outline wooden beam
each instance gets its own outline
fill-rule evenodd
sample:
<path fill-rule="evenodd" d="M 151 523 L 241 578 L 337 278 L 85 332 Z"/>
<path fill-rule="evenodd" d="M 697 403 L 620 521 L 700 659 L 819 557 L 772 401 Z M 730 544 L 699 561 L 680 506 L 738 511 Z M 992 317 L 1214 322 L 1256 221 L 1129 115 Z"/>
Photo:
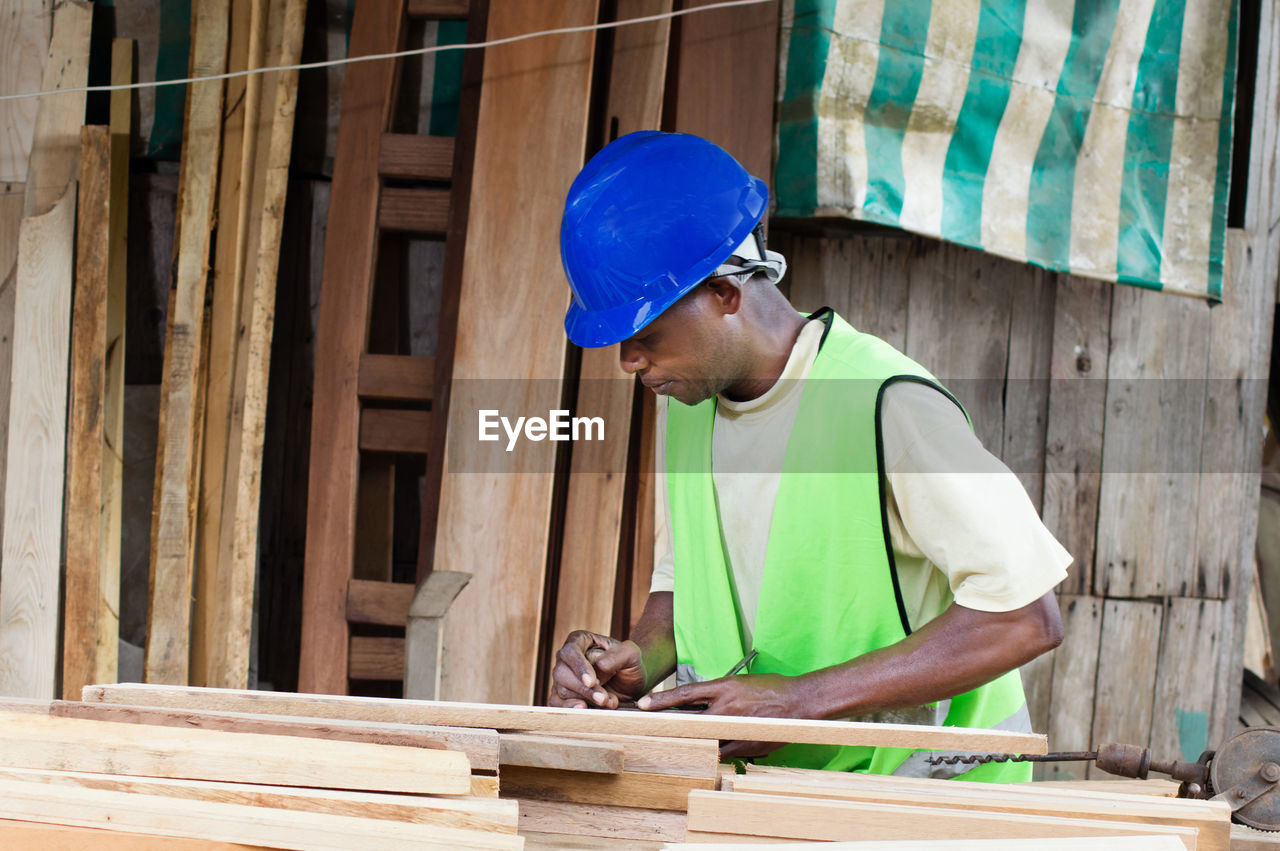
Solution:
<path fill-rule="evenodd" d="M 64 701 L 55 701 L 40 711 L 59 717 L 182 728 L 322 739 L 327 740 L 457 751 L 465 753 L 474 771 L 496 771 L 499 764 L 499 735 L 492 730 L 401 724 L 388 724 L 301 717 L 287 717 L 246 713 L 214 712 Z M 17 711 L 6 702 L 0 706 L 5 711 Z"/>
<path fill-rule="evenodd" d="M 381 680 L 394 681 L 402 678 L 404 669 L 405 639 L 401 637 L 385 637 L 351 636 L 349 655 L 350 660 L 348 675 L 352 680 Z"/>
<path fill-rule="evenodd" d="M 468 16 L 470 9 L 470 0 L 408 0 L 407 13 L 410 17 L 434 19 L 463 19 Z"/>
<path fill-rule="evenodd" d="M 1029 753 L 1047 753 L 1047 741 L 1043 735 L 963 728 L 913 725 L 701 715 L 686 713 L 569 709 L 435 701 L 413 701 L 352 697 L 120 684 L 85 688 L 84 701 L 281 714 L 528 731 L 646 735 L 701 739 L 797 742 L 801 743 Z"/>
<path fill-rule="evenodd" d="M 407 232 L 422 235 L 442 235 L 446 232 L 448 224 L 450 194 L 448 190 L 438 189 L 388 187 L 383 189 L 378 214 L 378 226 L 384 230 Z"/>
<path fill-rule="evenodd" d="M 220 574 L 216 587 L 226 608 L 212 636 L 209 675 L 212 686 L 243 687 L 248 683 L 257 562 L 260 494 L 268 383 L 282 229 L 292 147 L 298 71 L 284 70 L 267 74 L 258 119 L 264 128 L 259 133 L 266 143 L 254 171 L 254 196 L 259 217 L 249 243 L 237 347 L 217 563 Z M 296 64 L 301 56 L 306 0 L 290 0 L 272 5 L 269 63 L 285 67 Z"/>
<path fill-rule="evenodd" d="M 98 789 L 66 788 L 39 783 L 0 781 L 0 790 L 7 818 L 88 827 L 272 847 L 301 847 L 321 849 L 373 849 L 393 847 L 520 848 L 523 840 L 509 834 L 459 829 L 427 825 L 207 801 L 187 800 Z"/>
<path fill-rule="evenodd" d="M 347 621 L 353 623 L 392 626 L 405 626 L 409 608 L 414 592 L 414 586 L 409 583 L 386 582 L 352 579 L 348 585 L 347 602 Z"/>
<path fill-rule="evenodd" d="M 500 741 L 500 763 L 504 766 L 511 766 L 604 774 L 621 774 L 624 769 L 624 748 L 621 744 L 598 741 L 594 742 L 585 742 L 569 737 L 557 737 L 534 734 L 502 733 Z M 504 770 L 504 783 L 507 778 Z"/>
<path fill-rule="evenodd" d="M 394 178 L 447 181 L 451 178 L 453 165 L 454 137 L 432 136 L 413 134 L 388 133 L 383 135 L 379 155 L 378 169 L 381 176 Z"/>
<path fill-rule="evenodd" d="M 451 751 L 315 739 L 302 750 L 296 737 L 163 727 L 21 713 L 0 713 L 0 736 L 7 766 L 19 768 L 62 769 L 73 764 L 78 770 L 114 774 L 248 782 L 279 785 L 463 795 L 470 791 L 470 767 L 465 754 Z"/>
<path fill-rule="evenodd" d="M 719 742 L 715 740 L 653 736 L 633 736 L 593 733 L 575 733 L 574 738 L 582 741 L 615 743 L 622 746 L 625 752 L 624 766 L 627 771 L 645 773 L 700 777 L 716 777 L 719 770 Z"/>
<path fill-rule="evenodd" d="M 1029 846 L 1028 840 L 1022 838 L 1004 839 L 976 839 L 918 840 L 898 839 L 875 841 L 856 840 L 849 842 L 836 842 L 826 844 L 830 849 L 855 849 L 859 851 L 1021 851 Z M 667 851 L 704 849 L 709 842 L 721 849 L 741 849 L 745 851 L 759 844 L 804 844 L 788 840 L 687 830 L 685 843 L 663 845 Z M 1037 851 L 1108 851 L 1117 847 L 1119 839 L 1109 836 L 1080 837 L 1072 836 L 1064 838 L 1037 838 L 1034 844 Z M 1187 845 L 1178 836 L 1124 836 L 1122 846 L 1126 851 L 1185 851 Z"/>
<path fill-rule="evenodd" d="M 173 275 L 170 294 L 162 381 L 151 544 L 150 577 L 144 677 L 150 682 L 181 684 L 188 681 L 194 558 L 194 525 L 198 494 L 199 453 L 197 408 L 202 404 L 199 365 L 204 342 L 205 293 L 221 136 L 223 82 L 219 80 L 190 84 L 188 90 L 180 172 Z M 229 0 L 199 0 L 193 4 L 191 71 L 194 76 L 214 75 L 224 71 L 228 37 Z"/>
<path fill-rule="evenodd" d="M 343 119 L 339 127 L 316 341 L 314 407 L 324 415 L 312 417 L 299 681 L 300 690 L 341 694 L 347 691 L 348 650 L 345 599 L 354 561 L 360 411 L 358 397 L 350 391 L 358 385 L 359 358 L 366 350 L 365 332 L 369 322 L 369 292 L 360 284 L 371 280 L 376 260 L 378 195 L 377 152 L 387 126 L 396 68 L 392 62 L 368 62 L 349 65 L 343 86 Z M 395 51 L 399 47 L 404 16 L 402 0 L 362 0 L 354 16 L 348 55 L 355 56 Z"/>
<path fill-rule="evenodd" d="M 361 413 L 359 446 L 362 451 L 417 454 L 426 454 L 429 448 L 431 412 L 426 411 L 365 408 Z"/>
<path fill-rule="evenodd" d="M 213 801 L 251 806 L 435 825 L 452 828 L 515 834 L 517 827 L 517 805 L 513 802 L 478 797 L 406 795 L 212 781 L 145 777 L 138 778 L 98 773 L 29 770 L 0 767 L 0 779 L 64 787 L 108 790 L 197 801 Z"/>
<path fill-rule="evenodd" d="M 72 314 L 70 414 L 67 456 L 66 554 L 62 667 L 62 694 L 79 694 L 81 687 L 99 681 L 99 657 L 117 648 L 99 645 L 98 617 L 103 591 L 102 542 L 106 529 L 106 507 L 103 503 L 104 464 L 107 456 L 104 428 L 106 339 L 109 256 L 111 133 L 106 126 L 85 126 L 81 132 L 81 167 L 77 216 L 76 281 Z"/>
<path fill-rule="evenodd" d="M 446 615 L 442 685 L 443 697 L 528 704 L 534 701 L 540 642 L 544 582 L 555 488 L 552 443 L 537 443 L 509 456 L 496 444 L 476 442 L 476 415 L 479 392 L 494 389 L 494 382 L 471 380 L 507 377 L 501 407 L 530 414 L 559 406 L 565 361 L 563 318 L 568 301 L 558 254 L 558 226 L 565 190 L 583 163 L 595 37 L 589 33 L 573 33 L 517 42 L 486 52 L 458 317 L 446 453 L 450 472 L 475 462 L 476 474 L 443 477 L 434 559 L 436 565 L 463 566 L 474 575 Z M 597 2 L 494 0 L 488 4 L 488 38 L 597 22 Z M 490 534 L 473 520 L 495 513 L 508 519 L 503 535 Z M 517 266 L 529 286 L 513 287 L 492 269 Z M 518 212 L 507 201 L 521 198 Z"/>
<path fill-rule="evenodd" d="M 12 384 L 9 391 L 3 517 L 3 556 L 0 569 L 0 695 L 54 697 L 58 656 L 58 624 L 68 376 L 75 217 L 75 183 L 85 102 L 83 92 L 42 98 L 37 113 L 18 241 L 16 275 L 13 286 Z M 44 90 L 85 85 L 92 9 L 88 3 L 68 2 L 54 12 L 53 34 L 42 84 Z"/>
<path fill-rule="evenodd" d="M 435 358 L 427 356 L 389 355 L 363 354 L 360 359 L 358 390 L 359 396 L 364 399 L 430 402 L 433 394 Z"/>
<path fill-rule="evenodd" d="M 49 43 L 52 17 L 50 0 L 22 0 L 11 8 L 4 27 L 0 31 L 0 91 L 18 93 L 40 91 Z M 0 103 L 0 161 L 0 183 L 23 183 L 27 178 L 39 98 L 23 98 Z"/>
<path fill-rule="evenodd" d="M 616 774 L 605 774 L 503 765 L 501 772 L 501 797 L 600 805 L 610 805 L 662 810 L 685 811 L 691 790 L 714 790 L 715 779 L 624 772 Z"/>
<path fill-rule="evenodd" d="M 616 842 L 622 840 L 632 843 L 645 842 L 678 842 L 685 837 L 687 816 L 681 811 L 665 811 L 632 807 L 593 805 L 523 799 L 519 803 L 519 832 L 527 837 L 532 832 L 566 835 L 576 837 L 600 837 Z"/>
<path fill-rule="evenodd" d="M 1014 838 L 1025 840 L 1058 837 L 1130 836 L 1163 835 L 1178 837 L 1190 851 L 1195 851 L 1197 829 L 1178 826 L 937 808 L 899 804 L 870 803 L 725 792 L 692 791 L 689 796 L 689 831 L 809 840 L 838 841 L 855 834 L 861 840 L 911 839 L 932 841 L 963 838 L 984 839 Z"/>
<path fill-rule="evenodd" d="M 1054 653 L 1051 693 L 1053 704 L 1048 731 L 1057 748 L 1090 750 L 1100 742 L 1092 737 L 1102 624 L 1103 600 L 1089 596 L 1064 595 L 1059 602 L 1064 628 L 1064 641 Z M 1087 764 L 1067 762 L 1046 764 L 1045 780 L 1084 780 L 1088 770 Z"/>
<path fill-rule="evenodd" d="M 255 846 L 206 840 L 64 825 L 0 819 L 0 844 L 14 848 L 55 848 L 61 851 L 251 851 Z"/>

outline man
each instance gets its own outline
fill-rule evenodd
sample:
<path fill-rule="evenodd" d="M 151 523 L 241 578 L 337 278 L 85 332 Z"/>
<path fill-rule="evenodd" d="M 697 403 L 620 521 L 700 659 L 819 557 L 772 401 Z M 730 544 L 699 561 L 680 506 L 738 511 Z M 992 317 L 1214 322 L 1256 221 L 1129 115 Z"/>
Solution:
<path fill-rule="evenodd" d="M 786 260 L 764 247 L 760 224 L 767 209 L 767 188 L 718 147 L 697 137 L 644 131 L 619 138 L 589 162 L 570 189 L 560 235 L 563 261 L 575 296 L 564 323 L 570 339 L 582 346 L 620 345 L 621 365 L 667 401 L 659 413 L 658 564 L 645 610 L 627 642 L 579 630 L 568 637 L 553 668 L 553 705 L 610 708 L 633 699 L 643 711 L 703 705 L 709 713 L 804 718 L 874 717 L 1017 730 L 1031 728 L 1017 667 L 1060 643 L 1062 626 L 1051 588 L 1063 579 L 1070 557 L 1043 526 L 1016 478 L 975 439 L 962 407 L 920 365 L 826 310 L 805 318 L 775 289 Z M 923 753 L 884 748 L 841 748 L 732 742 L 721 748 L 724 757 L 757 756 L 778 764 L 1002 781 L 1030 778 L 1025 763 L 934 768 Z M 678 687 L 649 693 L 674 671 Z"/>

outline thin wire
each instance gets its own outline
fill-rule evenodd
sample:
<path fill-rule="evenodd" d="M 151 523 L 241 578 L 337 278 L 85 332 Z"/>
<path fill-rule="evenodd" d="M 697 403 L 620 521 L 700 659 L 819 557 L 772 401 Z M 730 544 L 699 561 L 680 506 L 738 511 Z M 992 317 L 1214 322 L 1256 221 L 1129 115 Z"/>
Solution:
<path fill-rule="evenodd" d="M 428 54 L 450 50 L 463 50 L 492 47 L 545 36 L 597 31 L 670 19 L 699 12 L 769 3 L 774 0 L 725 0 L 715 3 L 664 13 L 624 20 L 572 27 L 557 28 L 511 36 L 484 42 L 429 46 L 388 53 L 374 54 L 290 65 L 263 67 L 198 77 L 112 85 L 96 85 L 5 95 L 0 95 L 0 102 L 11 100 L 42 97 L 57 94 L 104 92 L 128 90 L 220 80 L 279 71 L 297 71 Z"/>

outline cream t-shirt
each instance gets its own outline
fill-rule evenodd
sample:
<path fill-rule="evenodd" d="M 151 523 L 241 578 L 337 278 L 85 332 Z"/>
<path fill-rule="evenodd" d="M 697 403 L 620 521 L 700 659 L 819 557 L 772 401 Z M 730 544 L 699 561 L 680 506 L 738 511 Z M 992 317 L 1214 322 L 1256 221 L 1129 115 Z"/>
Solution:
<path fill-rule="evenodd" d="M 906 611 L 913 630 L 942 612 L 953 600 L 970 609 L 1007 612 L 1033 602 L 1063 580 L 1072 558 L 1045 527 L 1016 476 L 980 444 L 959 407 L 936 389 L 913 382 L 898 382 L 886 389 L 881 409 L 890 535 Z M 786 442 L 795 419 L 805 379 L 815 359 L 825 324 L 815 319 L 804 326 L 778 382 L 759 398 L 739 403 L 718 396 L 712 440 L 712 473 L 722 532 L 745 635 L 750 642 Z M 659 397 L 656 443 L 655 567 L 650 592 L 673 591 L 674 569 L 665 473 L 666 397 Z"/>

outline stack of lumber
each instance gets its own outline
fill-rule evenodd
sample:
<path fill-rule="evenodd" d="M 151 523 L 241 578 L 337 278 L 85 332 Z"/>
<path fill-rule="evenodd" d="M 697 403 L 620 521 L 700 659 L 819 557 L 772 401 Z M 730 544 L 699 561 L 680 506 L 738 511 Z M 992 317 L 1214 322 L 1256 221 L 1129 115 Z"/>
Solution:
<path fill-rule="evenodd" d="M 223 843 L 274 848 L 377 848 L 398 847 L 519 848 L 516 803 L 496 799 L 491 773 L 497 764 L 498 734 L 391 725 L 367 725 L 207 713 L 147 712 L 119 706 L 92 706 L 71 702 L 0 702 L 0 847 L 90 847 L 105 849 L 227 848 Z"/>
<path fill-rule="evenodd" d="M 1164 847 L 1225 850 L 1231 847 L 1230 808 L 1226 803 L 1060 787 L 1056 784 L 986 784 L 749 766 L 746 774 L 723 776 L 720 791 L 695 791 L 689 796 L 688 841 L 697 843 L 861 840 L 872 841 L 917 840 L 933 843 L 946 840 L 1010 841 L 1014 848 L 1060 840 L 1072 847 L 1088 839 L 1107 847 Z M 1161 837 L 1172 845 L 1128 845 L 1130 837 Z"/>
<path fill-rule="evenodd" d="M 1043 736 L 994 731 L 902 725 L 704 716 L 686 713 L 616 712 L 128 684 L 87 687 L 80 703 L 57 703 L 51 712 L 83 719 L 274 735 L 307 735 L 352 741 L 428 745 L 464 750 L 471 762 L 473 795 L 496 795 L 518 803 L 519 832 L 554 847 L 568 836 L 624 840 L 631 846 L 685 840 L 687 807 L 700 795 L 716 793 L 722 769 L 718 764 L 719 741 L 729 739 L 922 747 L 972 751 L 1007 750 L 1044 753 L 1047 744 Z"/>

